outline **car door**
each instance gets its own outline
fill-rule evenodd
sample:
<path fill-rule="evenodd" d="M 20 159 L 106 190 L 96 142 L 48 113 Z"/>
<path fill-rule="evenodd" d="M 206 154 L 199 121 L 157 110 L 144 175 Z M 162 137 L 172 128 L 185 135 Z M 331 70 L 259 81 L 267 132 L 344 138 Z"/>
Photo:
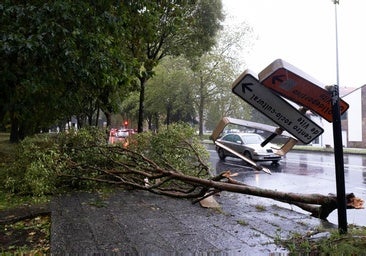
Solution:
<path fill-rule="evenodd" d="M 221 143 L 230 148 L 233 149 L 234 145 L 233 144 L 233 134 L 229 134 L 225 136 L 220 140 L 220 144 Z M 229 151 L 227 151 L 225 150 L 225 155 L 233 156 L 232 155 Z"/>
<path fill-rule="evenodd" d="M 243 152 L 242 148 L 243 146 L 243 142 L 240 136 L 236 134 L 233 134 L 231 144 L 232 142 L 231 148 L 236 151 L 236 152 L 241 153 Z"/>
<path fill-rule="evenodd" d="M 221 142 L 226 146 L 238 152 L 242 152 L 241 151 L 240 147 L 242 146 L 242 141 L 239 135 L 235 134 L 227 134 L 229 135 L 225 136 Z M 228 155 L 232 156 L 234 155 L 227 151 L 225 151 L 225 154 Z"/>

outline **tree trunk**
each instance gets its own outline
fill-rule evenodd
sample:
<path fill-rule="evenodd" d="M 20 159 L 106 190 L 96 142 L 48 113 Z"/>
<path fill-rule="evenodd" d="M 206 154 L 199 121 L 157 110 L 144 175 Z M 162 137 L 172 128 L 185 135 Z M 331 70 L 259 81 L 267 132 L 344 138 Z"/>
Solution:
<path fill-rule="evenodd" d="M 143 131 L 144 113 L 144 107 L 145 93 L 145 89 L 146 79 L 143 77 L 141 77 L 139 78 L 140 82 L 140 93 L 139 104 L 138 121 L 138 130 L 137 128 L 138 133 L 144 132 Z"/>
<path fill-rule="evenodd" d="M 200 90 L 199 88 L 200 93 L 199 100 L 198 110 L 199 120 L 199 136 L 202 137 L 203 135 L 204 117 L 204 112 L 206 97 L 204 90 L 204 86 L 202 77 L 201 76 L 200 86 Z"/>
<path fill-rule="evenodd" d="M 99 123 L 100 108 L 98 106 L 97 110 L 95 122 L 95 126 L 98 127 Z"/>
<path fill-rule="evenodd" d="M 215 193 L 218 191 L 225 191 L 250 195 L 268 198 L 287 203 L 296 205 L 304 210 L 310 212 L 314 218 L 315 217 L 322 219 L 326 219 L 333 210 L 337 209 L 337 196 L 333 194 L 327 196 L 319 194 L 305 194 L 286 192 L 281 192 L 276 190 L 264 189 L 244 184 L 235 180 L 230 177 L 230 172 L 227 171 L 211 179 L 206 180 L 190 176 L 183 175 L 173 172 L 170 174 L 177 179 L 187 182 L 191 182 L 202 185 L 207 188 L 213 188 Z M 363 200 L 357 197 L 352 193 L 346 195 L 347 203 L 347 208 L 352 209 L 359 209 L 363 208 Z M 227 182 L 221 182 L 221 178 L 227 178 Z M 195 201 L 200 201 L 207 196 L 204 196 Z"/>
<path fill-rule="evenodd" d="M 170 124 L 171 110 L 172 108 L 170 102 L 168 102 L 166 108 L 166 113 L 167 111 L 166 116 L 166 125 L 169 126 Z"/>
<path fill-rule="evenodd" d="M 112 116 L 110 112 L 106 111 L 104 111 L 104 115 L 106 116 L 107 126 L 109 129 L 111 126 L 112 120 Z"/>
<path fill-rule="evenodd" d="M 159 130 L 159 117 L 158 113 L 155 113 L 154 116 L 155 130 L 155 132 Z"/>
<path fill-rule="evenodd" d="M 15 143 L 19 142 L 19 134 L 18 130 L 19 126 L 19 121 L 17 117 L 16 118 L 13 112 L 11 112 L 10 115 L 11 123 L 10 140 L 11 143 Z"/>

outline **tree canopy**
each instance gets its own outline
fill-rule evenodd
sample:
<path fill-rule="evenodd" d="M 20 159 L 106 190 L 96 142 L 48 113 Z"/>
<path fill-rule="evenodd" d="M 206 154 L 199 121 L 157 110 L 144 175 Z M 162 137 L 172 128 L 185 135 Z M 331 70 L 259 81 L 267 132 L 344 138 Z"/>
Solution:
<path fill-rule="evenodd" d="M 2 60 L 0 67 L 0 121 L 2 125 L 11 124 L 11 142 L 21 140 L 27 135 L 35 133 L 56 123 L 65 123 L 73 116 L 77 116 L 81 124 L 87 122 L 91 124 L 94 114 L 100 110 L 108 116 L 117 111 L 123 99 L 139 85 L 140 99 L 138 128 L 142 130 L 145 82 L 153 76 L 153 69 L 163 57 L 170 55 L 200 56 L 215 44 L 215 36 L 220 27 L 220 22 L 223 18 L 221 0 L 181 1 L 162 1 L 136 0 L 114 1 L 110 0 L 98 1 L 86 0 L 74 1 L 70 0 L 42 1 L 20 1 L 5 0 L 0 5 L 1 38 L 0 45 L 0 56 Z"/>
<path fill-rule="evenodd" d="M 126 42 L 129 52 L 140 65 L 136 74 L 139 80 L 140 92 L 138 126 L 138 131 L 141 132 L 143 128 L 144 115 L 145 87 L 146 83 L 153 75 L 153 70 L 158 64 L 161 59 L 169 55 L 173 56 L 184 55 L 190 58 L 201 55 L 211 49 L 215 42 L 217 33 L 221 27 L 221 22 L 224 17 L 222 11 L 222 5 L 221 0 L 179 1 L 170 0 L 170 1 L 130 0 L 124 2 L 124 8 L 125 16 L 131 18 L 126 20 L 125 27 L 131 31 L 127 35 Z"/>
<path fill-rule="evenodd" d="M 180 121 L 193 124 L 196 115 L 194 107 L 192 103 L 194 99 L 191 77 L 192 72 L 186 59 L 181 57 L 176 58 L 166 57 L 154 70 L 156 75 L 148 81 L 146 93 L 146 115 L 149 122 L 154 129 L 158 129 L 159 125 L 159 121 L 168 125 L 174 122 L 178 122 Z"/>

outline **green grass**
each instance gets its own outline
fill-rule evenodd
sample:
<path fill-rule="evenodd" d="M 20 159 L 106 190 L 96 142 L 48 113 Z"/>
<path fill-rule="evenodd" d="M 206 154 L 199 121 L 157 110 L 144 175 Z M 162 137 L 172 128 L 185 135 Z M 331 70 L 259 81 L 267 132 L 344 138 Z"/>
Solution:
<path fill-rule="evenodd" d="M 284 246 L 289 250 L 291 255 L 365 255 L 366 249 L 366 227 L 362 227 L 350 225 L 348 229 L 348 233 L 343 235 L 339 234 L 338 230 L 321 230 L 318 232 L 329 232 L 328 235 L 323 238 L 315 239 L 312 238 L 311 233 L 304 236 L 295 233 L 290 239 L 283 241 L 277 240 L 276 242 Z"/>
<path fill-rule="evenodd" d="M 7 175 L 6 167 L 13 162 L 16 161 L 15 157 L 15 153 L 17 149 L 17 145 L 9 142 L 9 133 L 0 133 L 0 210 L 7 209 L 26 204 L 31 204 L 42 203 L 46 202 L 50 199 L 46 197 L 35 197 L 20 195 L 13 194 L 2 190 L 2 185 L 1 181 L 3 181 Z"/>
<path fill-rule="evenodd" d="M 10 224 L 4 224 L 0 225 L 0 233 L 2 244 L 0 244 L 0 255 L 45 255 L 49 254 L 49 243 L 50 227 L 51 221 L 49 216 L 43 216 L 25 220 Z M 15 153 L 17 149 L 17 145 L 9 142 L 9 133 L 0 133 L 0 210 L 10 209 L 15 207 L 45 202 L 49 200 L 47 197 L 34 197 L 14 194 L 3 190 L 2 181 L 8 176 L 6 167 L 15 161 Z"/>
<path fill-rule="evenodd" d="M 13 144 L 9 142 L 9 134 L 5 133 L 0 133 L 0 163 L 6 163 L 10 161 L 13 161 L 12 156 L 14 156 L 14 155 L 16 148 L 16 144 Z"/>
<path fill-rule="evenodd" d="M 255 207 L 258 212 L 261 212 L 266 211 L 266 207 L 262 205 L 256 205 Z"/>
<path fill-rule="evenodd" d="M 17 198 L 12 195 L 8 194 L 1 190 L 2 185 L 1 182 L 5 179 L 6 175 L 6 167 L 14 161 L 15 161 L 14 157 L 14 153 L 16 149 L 16 145 L 9 142 L 9 134 L 7 133 L 0 133 L 0 185 L 1 183 L 0 190 L 0 210 L 10 208 L 17 205 L 23 204 L 24 202 L 23 198 Z"/>
<path fill-rule="evenodd" d="M 240 225 L 244 226 L 248 226 L 249 224 L 247 221 L 243 220 L 237 220 L 237 223 Z"/>
<path fill-rule="evenodd" d="M 304 145 L 295 145 L 293 149 L 294 150 L 298 150 L 309 151 L 330 153 L 334 152 L 334 150 L 333 148 L 321 147 L 312 146 Z M 366 154 L 366 149 L 360 148 L 343 148 L 343 152 L 345 153 L 352 154 Z"/>
<path fill-rule="evenodd" d="M 18 206 L 30 205 L 35 204 L 44 203 L 49 201 L 49 198 L 45 196 L 44 197 L 40 197 L 22 196 L 5 192 L 4 191 L 0 191 L 0 210 L 8 209 L 17 207 Z"/>

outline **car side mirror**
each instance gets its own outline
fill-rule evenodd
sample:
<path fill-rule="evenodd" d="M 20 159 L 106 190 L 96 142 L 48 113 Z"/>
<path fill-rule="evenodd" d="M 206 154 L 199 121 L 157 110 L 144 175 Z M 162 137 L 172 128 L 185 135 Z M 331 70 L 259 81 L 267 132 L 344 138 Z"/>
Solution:
<path fill-rule="evenodd" d="M 238 144 L 243 144 L 243 142 L 239 140 L 235 142 Z"/>

